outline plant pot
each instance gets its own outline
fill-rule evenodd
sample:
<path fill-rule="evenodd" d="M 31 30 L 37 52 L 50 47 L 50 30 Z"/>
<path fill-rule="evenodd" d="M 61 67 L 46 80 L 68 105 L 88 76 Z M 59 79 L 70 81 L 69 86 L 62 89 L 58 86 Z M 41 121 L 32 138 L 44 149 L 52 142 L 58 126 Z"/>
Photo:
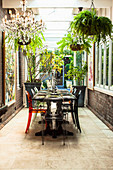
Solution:
<path fill-rule="evenodd" d="M 84 48 L 83 44 L 78 44 L 74 45 L 76 44 L 71 44 L 70 47 L 72 51 L 79 51 L 84 49 Z"/>
<path fill-rule="evenodd" d="M 34 91 L 35 86 L 38 90 L 40 90 L 41 84 L 40 82 L 26 82 L 25 84 L 24 82 L 25 88 L 25 90 L 28 91 L 32 98 L 33 96 L 33 95 L 31 91 L 32 88 Z M 29 107 L 27 96 L 26 95 L 27 107 Z M 33 104 L 34 104 L 33 100 L 32 103 Z"/>
<path fill-rule="evenodd" d="M 76 90 L 81 90 L 81 93 L 78 100 L 78 106 L 80 107 L 84 107 L 85 91 L 86 87 L 86 86 L 74 86 L 72 87 L 78 89 Z"/>

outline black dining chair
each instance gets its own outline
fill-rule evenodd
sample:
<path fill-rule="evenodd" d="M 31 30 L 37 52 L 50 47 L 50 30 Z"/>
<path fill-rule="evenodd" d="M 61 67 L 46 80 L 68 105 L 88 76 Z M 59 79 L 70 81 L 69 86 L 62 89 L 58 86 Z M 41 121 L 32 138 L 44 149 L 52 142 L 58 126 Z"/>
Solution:
<path fill-rule="evenodd" d="M 57 101 L 57 98 L 54 102 L 52 99 L 53 98 L 49 99 L 47 100 L 49 101 L 46 100 L 48 107 L 47 112 L 44 116 L 44 113 L 42 117 L 44 123 L 45 120 L 47 123 L 46 132 L 44 129 L 44 124 L 43 122 L 42 133 L 42 145 L 44 145 L 44 136 L 47 134 L 51 135 L 53 138 L 57 138 L 57 136 L 62 135 L 63 135 L 63 145 L 65 145 L 66 131 L 66 126 L 65 124 L 66 120 L 65 122 L 66 118 L 66 114 L 63 114 L 62 109 L 62 99 Z M 51 108 L 51 102 L 57 103 L 56 104 L 57 108 L 54 114 L 52 113 Z M 62 126 L 63 124 L 63 128 Z"/>
<path fill-rule="evenodd" d="M 76 122 L 75 127 L 76 125 L 79 130 L 81 134 L 80 122 L 79 124 L 78 110 L 78 101 L 81 94 L 81 90 L 79 90 L 75 88 L 73 90 L 73 95 L 75 95 L 76 99 L 74 107 L 75 107 L 74 110 L 75 110 L 74 115 Z"/>
<path fill-rule="evenodd" d="M 67 116 L 70 111 L 71 113 L 72 118 L 74 125 L 75 123 L 75 127 L 76 127 L 76 125 L 79 130 L 81 134 L 80 122 L 79 124 L 78 110 L 78 100 L 81 93 L 81 90 L 77 90 L 75 87 L 72 92 L 72 94 L 76 97 L 75 100 L 75 101 L 69 99 L 68 101 L 63 103 L 64 110 L 62 111 L 65 113 L 67 113 Z M 69 123 L 68 120 L 67 122 Z"/>
<path fill-rule="evenodd" d="M 68 96 L 65 102 L 64 100 L 62 103 L 63 109 L 64 114 L 67 114 L 67 119 L 68 117 L 68 113 L 71 112 L 72 119 L 74 124 L 75 124 L 75 120 L 73 112 L 73 100 L 68 99 Z M 67 122 L 68 123 L 69 123 L 68 119 Z"/>

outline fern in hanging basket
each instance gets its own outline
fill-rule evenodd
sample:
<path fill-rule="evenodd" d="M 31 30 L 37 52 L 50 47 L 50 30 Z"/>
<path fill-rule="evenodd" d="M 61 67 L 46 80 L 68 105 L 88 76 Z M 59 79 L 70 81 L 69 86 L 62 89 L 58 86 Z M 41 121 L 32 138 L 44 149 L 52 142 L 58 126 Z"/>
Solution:
<path fill-rule="evenodd" d="M 71 31 L 75 34 L 80 34 L 82 36 L 83 40 L 89 36 L 93 35 L 94 39 L 92 40 L 99 42 L 101 39 L 101 37 L 103 41 L 106 41 L 106 36 L 110 36 L 111 38 L 112 27 L 112 23 L 110 19 L 106 17 L 98 17 L 96 14 L 96 10 L 92 10 L 90 11 L 87 10 L 83 11 L 76 15 L 70 25 Z"/>
<path fill-rule="evenodd" d="M 98 24 L 97 28 L 99 31 L 98 30 L 99 34 L 100 35 L 96 36 L 96 41 L 100 42 L 99 41 L 101 40 L 105 42 L 106 41 L 106 37 L 109 36 L 111 39 L 112 27 L 113 26 L 111 20 L 109 18 L 105 17 L 101 17 L 103 16 L 99 17 L 98 18 Z"/>
<path fill-rule="evenodd" d="M 95 35 L 96 33 L 96 26 L 98 25 L 97 20 L 98 16 L 97 18 L 96 13 L 95 11 L 90 11 L 86 10 L 81 12 L 75 16 L 73 21 L 72 21 L 70 25 L 72 32 L 76 32 L 77 34 L 89 36 L 87 35 Z"/>

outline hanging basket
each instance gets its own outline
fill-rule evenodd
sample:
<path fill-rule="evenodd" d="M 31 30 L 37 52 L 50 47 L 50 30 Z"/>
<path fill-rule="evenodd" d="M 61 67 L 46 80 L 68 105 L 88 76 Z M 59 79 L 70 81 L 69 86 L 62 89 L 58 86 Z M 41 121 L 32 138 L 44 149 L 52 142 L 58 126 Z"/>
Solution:
<path fill-rule="evenodd" d="M 71 50 L 74 51 L 79 51 L 84 49 L 84 48 L 83 44 L 78 44 L 74 45 L 76 44 L 71 44 L 70 47 Z"/>
<path fill-rule="evenodd" d="M 92 30 L 92 26 L 93 25 L 87 27 L 87 29 L 89 31 L 84 31 L 83 34 L 87 35 L 92 36 L 96 35 L 95 29 L 93 32 Z"/>
<path fill-rule="evenodd" d="M 25 42 L 24 43 L 19 41 L 18 42 L 19 45 L 27 45 L 31 43 L 31 39 L 30 38 L 28 42 L 23 41 Z"/>

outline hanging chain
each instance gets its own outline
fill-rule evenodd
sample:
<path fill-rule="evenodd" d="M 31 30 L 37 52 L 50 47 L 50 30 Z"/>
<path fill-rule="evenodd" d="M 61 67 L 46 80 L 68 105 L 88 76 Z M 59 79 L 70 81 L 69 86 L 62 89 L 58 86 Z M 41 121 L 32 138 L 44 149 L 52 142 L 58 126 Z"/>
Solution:
<path fill-rule="evenodd" d="M 92 0 L 91 2 L 90 11 L 92 8 L 95 9 L 94 2 L 94 0 Z"/>

